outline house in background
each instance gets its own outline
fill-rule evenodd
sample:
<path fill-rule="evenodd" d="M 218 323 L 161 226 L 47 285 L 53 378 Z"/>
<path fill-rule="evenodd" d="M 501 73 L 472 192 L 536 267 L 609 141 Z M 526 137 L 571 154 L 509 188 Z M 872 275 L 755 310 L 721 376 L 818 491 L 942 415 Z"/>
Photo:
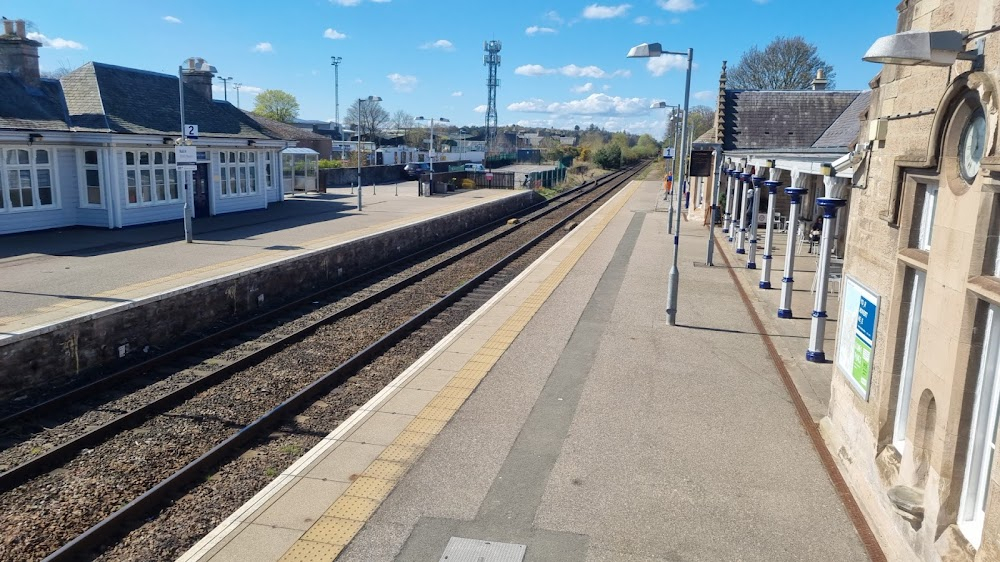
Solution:
<path fill-rule="evenodd" d="M 39 42 L 27 38 L 23 21 L 5 20 L 0 46 L 0 234 L 4 234 L 77 225 L 114 228 L 183 218 L 184 176 L 176 170 L 174 144 L 181 136 L 179 84 L 176 76 L 90 62 L 57 80 L 40 78 L 38 58 Z M 195 217 L 262 208 L 282 199 L 279 151 L 292 143 L 282 140 L 227 102 L 211 99 L 212 73 L 202 70 L 198 59 L 190 59 L 183 73 L 186 123 L 198 126 L 197 165 L 189 193 Z"/>

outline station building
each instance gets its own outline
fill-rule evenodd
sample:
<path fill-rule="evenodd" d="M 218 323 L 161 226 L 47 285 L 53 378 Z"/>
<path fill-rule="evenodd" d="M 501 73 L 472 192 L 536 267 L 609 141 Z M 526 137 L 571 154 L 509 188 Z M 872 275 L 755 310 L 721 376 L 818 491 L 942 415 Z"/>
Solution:
<path fill-rule="evenodd" d="M 876 314 L 874 341 L 870 354 L 858 353 L 851 320 L 842 316 L 828 413 L 820 427 L 891 560 L 1000 560 L 1000 474 L 996 469 L 997 422 L 1000 403 L 1000 155 L 997 151 L 1000 72 L 1000 36 L 993 34 L 1000 19 L 998 0 L 903 0 L 898 6 L 897 37 L 881 46 L 888 52 L 872 62 L 886 62 L 871 82 L 872 100 L 863 120 L 851 181 L 844 267 L 845 279 L 857 285 L 871 306 L 865 314 Z M 867 384 L 861 384 L 844 365 L 871 369 Z M 912 47 L 923 45 L 923 53 L 912 53 Z"/>
<path fill-rule="evenodd" d="M 90 62 L 57 80 L 40 77 L 38 51 L 41 44 L 26 37 L 24 21 L 5 20 L 0 42 L 0 234 L 4 234 L 77 225 L 114 228 L 183 218 L 184 178 L 176 169 L 174 145 L 181 135 L 179 77 L 100 63 Z M 279 151 L 296 143 L 282 139 L 227 102 L 212 100 L 212 73 L 202 69 L 201 59 L 189 59 L 183 73 L 186 123 L 198 125 L 197 164 L 190 195 L 195 217 L 262 208 L 282 199 Z"/>

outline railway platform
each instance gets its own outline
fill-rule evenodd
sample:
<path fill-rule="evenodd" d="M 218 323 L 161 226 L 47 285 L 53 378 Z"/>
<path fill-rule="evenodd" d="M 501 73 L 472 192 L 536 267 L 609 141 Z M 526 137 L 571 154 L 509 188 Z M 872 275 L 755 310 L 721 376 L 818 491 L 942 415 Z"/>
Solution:
<path fill-rule="evenodd" d="M 711 267 L 704 266 L 708 234 L 702 226 L 684 222 L 680 238 L 680 290 L 676 327 L 666 325 L 664 307 L 671 246 L 657 181 L 634 182 L 590 217 L 320 443 L 181 557 L 181 561 L 426 560 L 884 560 L 814 423 L 824 411 L 831 366 L 802 362 L 809 321 L 774 319 L 775 291 L 756 291 L 758 271 L 747 271 L 723 242 Z M 811 310 L 809 261 L 803 260 L 792 307 L 801 312 Z"/>
<path fill-rule="evenodd" d="M 185 244 L 182 223 L 174 222 L 132 227 L 124 230 L 110 230 L 77 228 L 5 236 L 0 244 L 0 340 L 72 318 L 131 303 L 176 289 L 252 268 L 264 266 L 395 227 L 412 224 L 475 205 L 515 195 L 517 190 L 479 190 L 419 198 L 415 181 L 404 183 L 364 187 L 362 212 L 357 211 L 357 195 L 352 188 L 332 188 L 325 193 L 293 196 L 264 210 L 202 218 L 193 222 L 194 243 Z"/>

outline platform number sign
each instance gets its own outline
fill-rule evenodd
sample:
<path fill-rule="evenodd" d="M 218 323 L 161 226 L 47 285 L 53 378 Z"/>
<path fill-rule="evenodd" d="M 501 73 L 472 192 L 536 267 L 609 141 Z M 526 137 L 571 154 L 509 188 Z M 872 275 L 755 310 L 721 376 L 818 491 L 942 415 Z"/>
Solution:
<path fill-rule="evenodd" d="M 192 124 L 185 124 L 184 131 L 184 138 L 197 138 L 199 132 L 198 125 Z"/>

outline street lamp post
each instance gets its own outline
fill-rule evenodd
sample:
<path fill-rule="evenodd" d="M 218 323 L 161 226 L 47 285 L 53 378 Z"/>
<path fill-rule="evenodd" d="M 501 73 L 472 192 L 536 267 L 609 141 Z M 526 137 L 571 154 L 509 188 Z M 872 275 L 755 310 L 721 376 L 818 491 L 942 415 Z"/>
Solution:
<path fill-rule="evenodd" d="M 675 229 L 673 237 L 673 249 L 672 266 L 668 278 L 667 301 L 667 320 L 669 325 L 676 325 L 676 318 L 679 283 L 679 270 L 678 266 L 680 222 L 684 180 L 684 167 L 683 162 L 679 161 L 678 175 L 678 184 L 682 188 L 677 190 L 678 196 L 678 209 Z M 632 47 L 627 56 L 631 58 L 643 58 L 658 57 L 664 54 L 686 56 L 687 60 L 684 102 L 684 110 L 681 135 L 682 140 L 687 138 L 688 115 L 693 54 L 693 48 L 688 48 L 686 53 L 678 52 L 663 51 L 660 43 L 643 44 Z"/>
<path fill-rule="evenodd" d="M 217 77 L 224 82 L 224 101 L 228 101 L 227 95 L 228 93 L 228 81 L 234 79 L 231 77 Z"/>
<path fill-rule="evenodd" d="M 342 57 L 336 56 L 331 56 L 331 63 L 335 70 L 335 119 L 338 128 L 341 144 L 343 141 L 343 129 L 340 123 L 339 112 L 339 65 L 342 61 Z"/>
<path fill-rule="evenodd" d="M 449 119 L 441 117 L 437 118 L 426 118 L 422 116 L 416 118 L 416 121 L 430 121 L 430 147 L 428 155 L 429 155 L 430 169 L 430 183 L 428 196 L 433 195 L 434 185 L 434 124 L 435 120 L 439 122 L 450 122 Z"/>
<path fill-rule="evenodd" d="M 358 98 L 357 131 L 357 163 L 358 211 L 362 211 L 362 186 L 361 163 L 362 154 L 361 149 L 361 132 L 362 110 L 362 103 L 366 101 L 370 103 L 383 101 L 380 97 L 371 95 L 366 98 Z"/>
<path fill-rule="evenodd" d="M 243 85 L 242 83 L 234 82 L 234 90 L 236 91 L 237 97 L 237 108 L 240 108 L 240 98 L 239 93 L 240 89 Z"/>

